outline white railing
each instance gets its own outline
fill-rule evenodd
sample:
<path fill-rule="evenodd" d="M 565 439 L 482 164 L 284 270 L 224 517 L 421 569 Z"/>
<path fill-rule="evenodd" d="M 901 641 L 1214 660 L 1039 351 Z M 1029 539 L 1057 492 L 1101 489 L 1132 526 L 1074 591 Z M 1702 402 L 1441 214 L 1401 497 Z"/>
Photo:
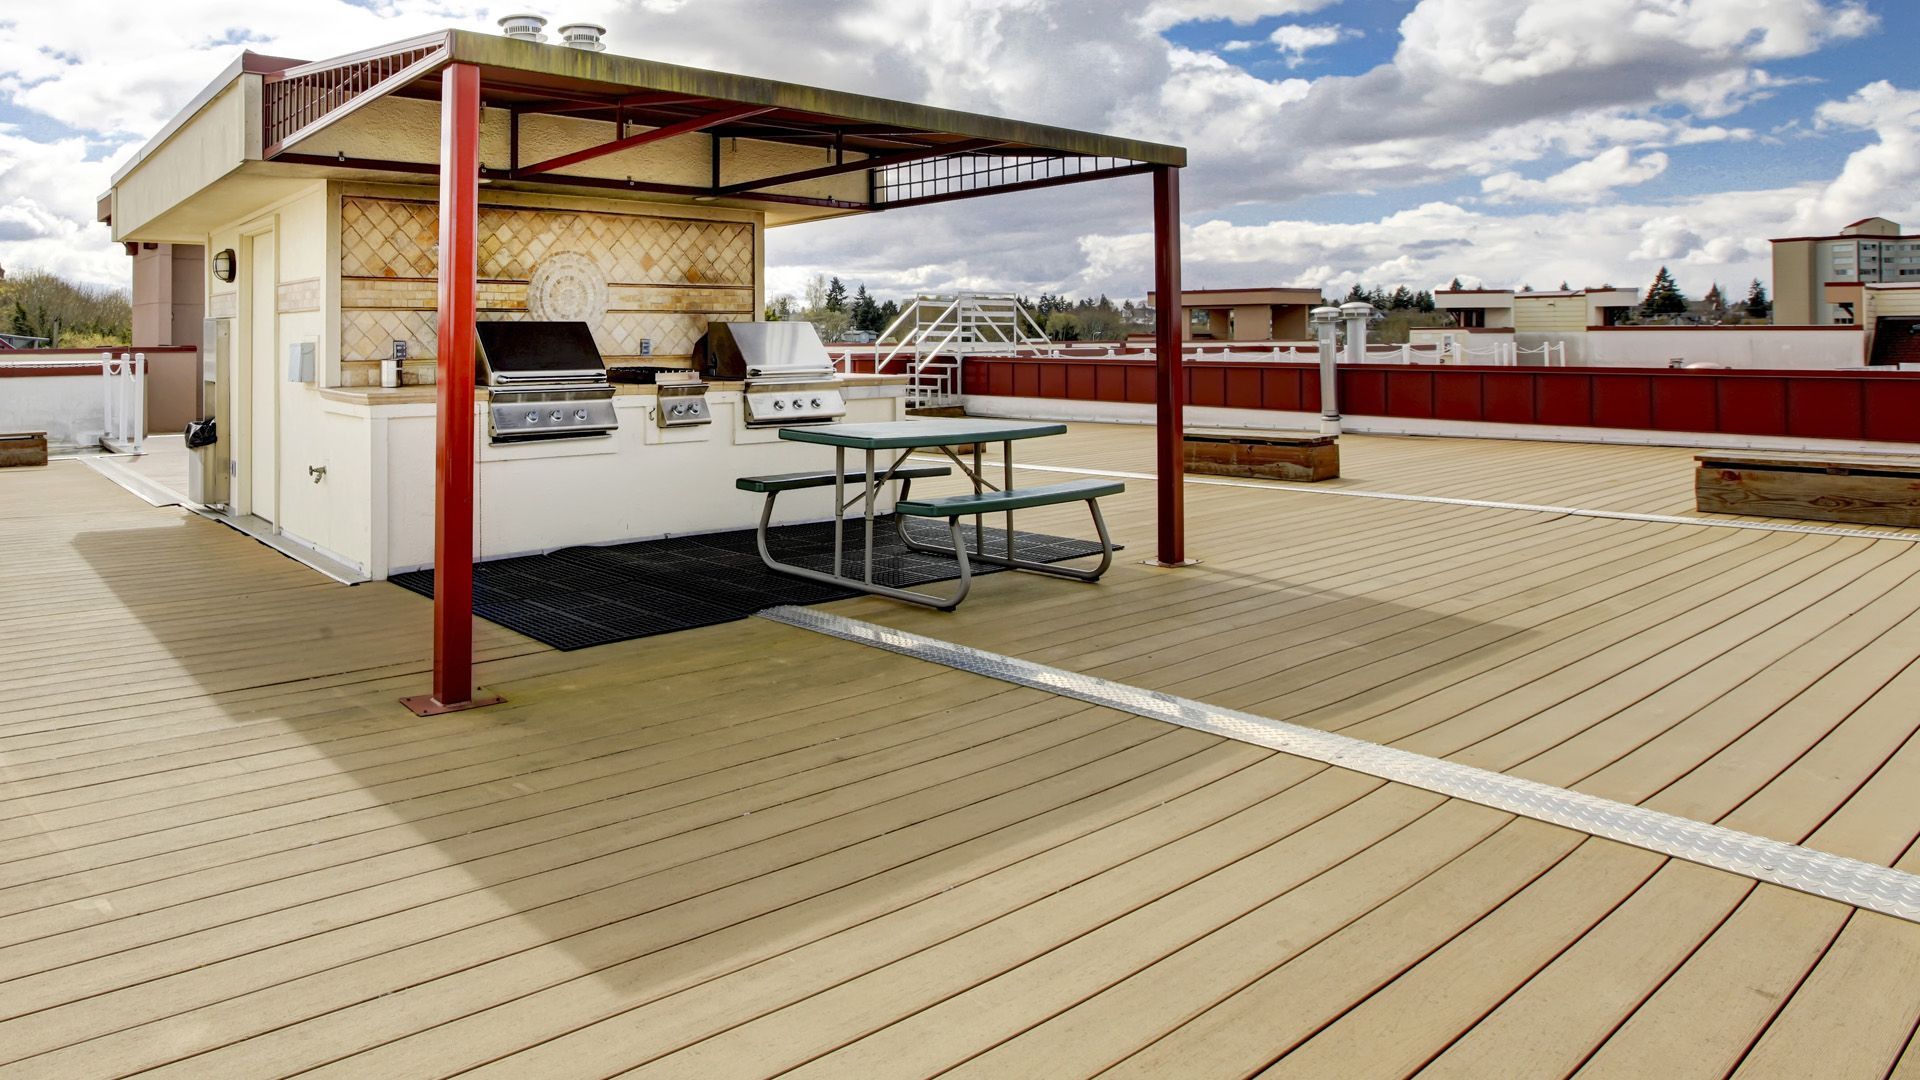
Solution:
<path fill-rule="evenodd" d="M 904 358 L 905 373 L 909 376 L 909 402 L 917 406 L 948 405 L 958 401 L 961 364 L 966 354 L 976 352 L 1016 352 L 1052 347 L 1044 331 L 1014 296 L 961 293 L 952 296 L 926 295 L 915 296 L 874 345 L 874 372 L 883 373 L 896 358 Z M 852 371 L 852 354 L 846 353 L 839 360 L 843 371 Z M 897 340 L 882 353 L 881 345 L 890 336 Z"/>
<path fill-rule="evenodd" d="M 121 353 L 117 358 L 108 351 L 100 354 L 105 425 L 100 444 L 114 453 L 143 454 L 146 419 L 145 407 L 146 353 Z"/>

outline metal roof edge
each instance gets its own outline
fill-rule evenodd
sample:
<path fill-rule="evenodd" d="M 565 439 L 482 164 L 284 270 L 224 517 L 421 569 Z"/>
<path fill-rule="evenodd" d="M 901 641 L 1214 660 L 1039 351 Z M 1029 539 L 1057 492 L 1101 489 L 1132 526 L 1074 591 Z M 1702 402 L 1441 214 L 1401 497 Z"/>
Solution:
<path fill-rule="evenodd" d="M 765 105 L 873 123 L 887 124 L 1175 167 L 1186 165 L 1186 149 L 1180 147 L 858 94 L 618 55 L 520 41 L 497 35 L 458 29 L 448 31 L 452 61 L 622 87 L 680 92 L 723 100 Z"/>
<path fill-rule="evenodd" d="M 179 111 L 111 176 L 109 191 L 176 133 L 215 97 L 244 74 L 263 74 L 302 62 L 289 59 L 243 51 Z"/>

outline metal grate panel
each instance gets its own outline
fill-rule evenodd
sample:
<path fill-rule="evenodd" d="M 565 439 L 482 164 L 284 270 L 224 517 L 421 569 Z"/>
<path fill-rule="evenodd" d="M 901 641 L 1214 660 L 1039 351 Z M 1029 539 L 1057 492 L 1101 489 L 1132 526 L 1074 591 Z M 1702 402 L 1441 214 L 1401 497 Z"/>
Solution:
<path fill-rule="evenodd" d="M 1260 746 L 1549 823 L 1911 921 L 1920 922 L 1920 877 L 1890 868 L 1504 774 L 939 640 L 926 636 L 799 607 L 779 607 L 760 612 L 762 618 L 1015 684 Z"/>

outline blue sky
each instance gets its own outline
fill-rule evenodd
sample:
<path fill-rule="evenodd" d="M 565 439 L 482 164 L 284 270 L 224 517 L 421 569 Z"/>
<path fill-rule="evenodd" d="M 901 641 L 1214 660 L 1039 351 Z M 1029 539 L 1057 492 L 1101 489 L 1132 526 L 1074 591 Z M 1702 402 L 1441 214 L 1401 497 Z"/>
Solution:
<path fill-rule="evenodd" d="M 1766 237 L 1832 229 L 1871 213 L 1920 224 L 1920 66 L 1900 59 L 1920 32 L 1917 0 L 781 0 L 567 0 L 546 14 L 606 23 L 614 51 L 1179 143 L 1191 151 L 1184 179 L 1185 273 L 1194 286 L 1396 284 L 1642 281 L 1669 264 L 1689 291 L 1768 274 Z M 125 262 L 92 212 L 116 167 L 243 48 L 317 59 L 451 25 L 484 30 L 525 0 L 76 0 L 0 8 L 0 266 L 42 266 L 104 285 L 126 281 Z M 773 291 L 795 291 L 814 273 L 835 273 L 884 295 L 957 288 L 1143 296 L 1150 271 L 1145 182 L 1122 180 L 771 232 L 767 250 Z"/>

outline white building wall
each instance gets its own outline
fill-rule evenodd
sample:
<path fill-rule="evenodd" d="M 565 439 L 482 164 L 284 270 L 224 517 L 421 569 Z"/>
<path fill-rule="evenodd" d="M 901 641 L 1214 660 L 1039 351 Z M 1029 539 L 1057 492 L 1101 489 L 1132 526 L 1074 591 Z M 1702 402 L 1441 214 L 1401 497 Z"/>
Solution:
<path fill-rule="evenodd" d="M 1673 362 L 1720 364 L 1733 369 L 1826 369 L 1863 367 L 1866 362 L 1864 334 L 1853 328 L 1752 327 L 1648 328 L 1602 329 L 1577 335 L 1584 339 L 1584 350 L 1569 346 L 1569 364 L 1578 350 L 1584 358 L 1578 362 L 1596 366 L 1667 367 Z"/>

